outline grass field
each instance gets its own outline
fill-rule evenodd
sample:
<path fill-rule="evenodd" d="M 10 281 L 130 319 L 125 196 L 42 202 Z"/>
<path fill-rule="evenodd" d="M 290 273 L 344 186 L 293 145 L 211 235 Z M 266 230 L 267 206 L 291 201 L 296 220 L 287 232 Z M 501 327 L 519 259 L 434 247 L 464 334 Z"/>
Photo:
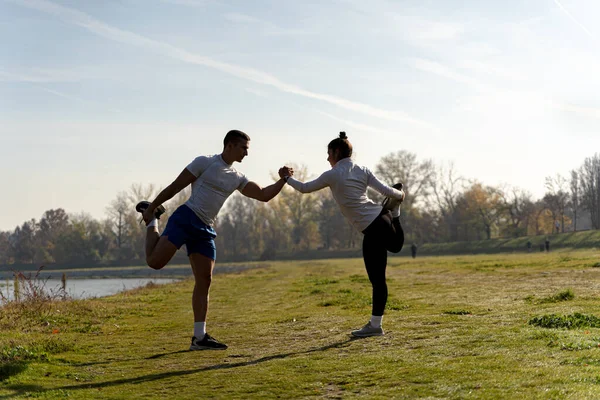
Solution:
<path fill-rule="evenodd" d="M 384 319 L 385 337 L 352 340 L 348 332 L 365 324 L 370 314 L 370 287 L 360 259 L 273 263 L 239 273 L 214 276 L 208 325 L 209 333 L 231 346 L 227 351 L 187 352 L 192 329 L 191 280 L 165 286 L 144 288 L 103 299 L 7 306 L 0 313 L 0 398 L 207 398 L 498 398 L 600 398 L 600 318 L 600 262 L 597 251 L 580 251 L 543 254 L 406 258 L 391 258 L 387 272 L 391 298 Z"/>

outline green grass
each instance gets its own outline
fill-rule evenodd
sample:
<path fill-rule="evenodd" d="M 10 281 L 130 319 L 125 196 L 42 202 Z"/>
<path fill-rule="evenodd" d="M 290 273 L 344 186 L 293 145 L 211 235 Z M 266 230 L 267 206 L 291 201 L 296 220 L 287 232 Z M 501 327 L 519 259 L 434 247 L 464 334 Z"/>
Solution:
<path fill-rule="evenodd" d="M 600 398 L 600 301 L 597 288 L 600 270 L 593 267 L 599 255 L 593 251 L 446 257 L 390 258 L 388 268 L 389 303 L 384 320 L 385 337 L 351 340 L 348 332 L 363 325 L 369 318 L 371 289 L 361 259 L 280 262 L 234 274 L 214 275 L 208 326 L 209 333 L 231 346 L 223 352 L 187 352 L 193 321 L 190 302 L 192 281 L 144 288 L 101 299 L 8 306 L 0 311 L 0 399 L 17 398 L 157 398 L 197 399 L 202 398 L 242 399 L 289 398 L 474 398 Z"/>

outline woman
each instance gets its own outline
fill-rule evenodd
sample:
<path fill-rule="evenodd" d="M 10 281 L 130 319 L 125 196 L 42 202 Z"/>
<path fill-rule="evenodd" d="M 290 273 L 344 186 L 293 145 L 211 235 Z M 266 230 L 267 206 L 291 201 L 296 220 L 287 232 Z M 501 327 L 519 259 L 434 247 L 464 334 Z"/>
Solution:
<path fill-rule="evenodd" d="M 362 328 L 351 332 L 358 337 L 379 336 L 384 334 L 381 323 L 388 295 L 385 273 L 387 264 L 387 251 L 398 253 L 402 248 L 404 241 L 404 233 L 399 220 L 400 204 L 404 198 L 401 182 L 392 188 L 379 181 L 368 168 L 357 165 L 352 161 L 352 146 L 347 137 L 345 132 L 341 132 L 338 138 L 331 141 L 328 146 L 328 160 L 332 168 L 313 181 L 303 183 L 293 179 L 293 169 L 286 167 L 281 168 L 279 174 L 288 184 L 301 193 L 308 193 L 329 187 L 344 216 L 363 234 L 363 257 L 367 273 L 373 289 L 372 300 L 372 315 L 370 321 Z M 375 203 L 366 195 L 369 186 L 387 197 L 381 206 Z"/>

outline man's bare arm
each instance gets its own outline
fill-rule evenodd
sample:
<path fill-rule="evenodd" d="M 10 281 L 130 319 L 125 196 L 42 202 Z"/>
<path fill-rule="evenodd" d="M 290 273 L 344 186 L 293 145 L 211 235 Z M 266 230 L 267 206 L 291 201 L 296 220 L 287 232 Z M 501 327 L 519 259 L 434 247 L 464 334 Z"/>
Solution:
<path fill-rule="evenodd" d="M 144 220 L 148 223 L 153 219 L 155 208 L 164 203 L 172 198 L 182 190 L 198 178 L 185 168 L 172 183 L 160 192 L 144 213 Z"/>
<path fill-rule="evenodd" d="M 262 189 L 257 183 L 253 182 L 248 182 L 245 187 L 242 191 L 242 194 L 246 196 L 260 201 L 267 202 L 276 196 L 282 189 L 285 184 L 285 180 L 282 178 L 273 184 Z"/>

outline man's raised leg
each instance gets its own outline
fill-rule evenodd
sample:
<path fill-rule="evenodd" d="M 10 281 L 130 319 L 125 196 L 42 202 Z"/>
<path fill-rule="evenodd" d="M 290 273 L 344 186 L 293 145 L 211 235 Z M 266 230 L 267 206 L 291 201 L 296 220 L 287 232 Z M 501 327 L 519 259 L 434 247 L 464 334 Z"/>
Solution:
<path fill-rule="evenodd" d="M 158 231 L 158 219 L 167 210 L 161 205 L 154 211 L 154 219 L 148 223 L 146 231 L 145 251 L 147 265 L 156 270 L 163 268 L 171 259 L 177 250 L 177 246 L 170 242 L 166 236 L 161 238 Z M 136 206 L 136 211 L 143 214 L 150 204 L 148 201 L 141 201 Z"/>
<path fill-rule="evenodd" d="M 147 226 L 146 238 L 145 243 L 145 252 L 147 261 L 151 256 L 160 238 L 160 235 L 158 231 L 157 224 L 152 226 Z"/>
<path fill-rule="evenodd" d="M 146 251 L 146 261 L 149 267 L 157 270 L 163 268 L 171 259 L 177 251 L 177 247 L 169 241 L 167 236 L 160 237 L 156 226 L 150 227 L 150 225 L 147 229 L 145 249 Z"/>

